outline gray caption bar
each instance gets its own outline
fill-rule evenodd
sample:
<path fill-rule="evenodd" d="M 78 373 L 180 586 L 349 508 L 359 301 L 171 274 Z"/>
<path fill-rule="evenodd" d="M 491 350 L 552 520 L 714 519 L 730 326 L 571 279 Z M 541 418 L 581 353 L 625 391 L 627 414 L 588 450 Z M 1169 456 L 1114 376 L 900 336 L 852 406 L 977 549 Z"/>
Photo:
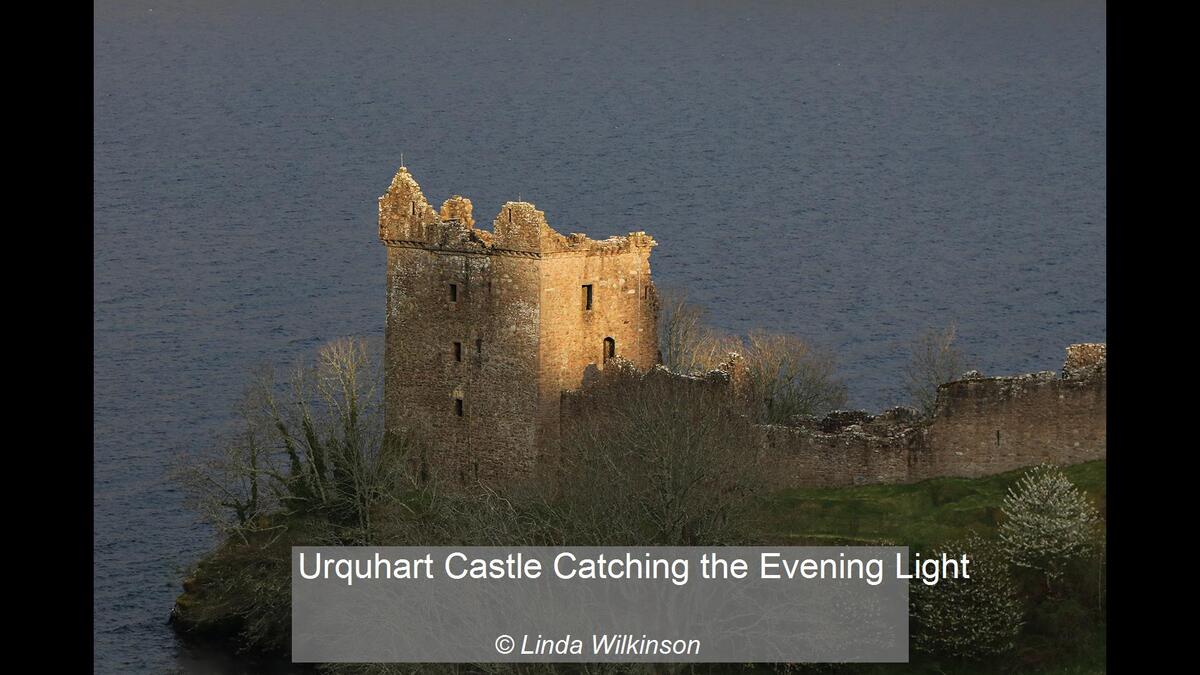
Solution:
<path fill-rule="evenodd" d="M 292 661 L 297 662 L 457 662 L 908 662 L 908 583 L 897 576 L 908 569 L 908 549 L 904 547 L 296 547 L 292 551 Z"/>

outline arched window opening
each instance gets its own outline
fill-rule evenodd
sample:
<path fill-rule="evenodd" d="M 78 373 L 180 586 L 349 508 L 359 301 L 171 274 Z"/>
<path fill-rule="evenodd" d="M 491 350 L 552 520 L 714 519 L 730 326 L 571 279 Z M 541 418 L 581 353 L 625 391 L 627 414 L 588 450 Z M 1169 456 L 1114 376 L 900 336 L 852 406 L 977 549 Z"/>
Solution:
<path fill-rule="evenodd" d="M 604 356 L 604 362 L 606 362 L 610 359 L 616 357 L 615 348 L 615 340 L 611 337 L 606 337 L 604 340 L 603 352 Z"/>

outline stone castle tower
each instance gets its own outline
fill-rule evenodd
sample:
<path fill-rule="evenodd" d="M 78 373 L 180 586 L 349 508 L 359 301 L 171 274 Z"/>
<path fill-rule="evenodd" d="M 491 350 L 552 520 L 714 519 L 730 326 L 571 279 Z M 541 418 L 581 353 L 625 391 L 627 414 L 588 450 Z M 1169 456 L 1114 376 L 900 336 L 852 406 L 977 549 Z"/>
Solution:
<path fill-rule="evenodd" d="M 436 212 L 406 168 L 402 166 L 379 201 L 379 236 L 387 250 L 387 297 L 385 351 L 385 423 L 390 431 L 411 427 L 422 430 L 433 446 L 425 466 L 448 479 L 465 482 L 497 480 L 530 474 L 557 449 L 561 392 L 579 387 L 588 368 L 603 369 L 607 360 L 618 356 L 645 370 L 658 363 L 657 336 L 658 297 L 650 275 L 649 258 L 656 241 L 642 231 L 597 242 L 582 234 L 561 235 L 548 225 L 543 212 L 526 202 L 506 202 L 489 231 L 476 229 L 470 200 L 454 195 Z"/>

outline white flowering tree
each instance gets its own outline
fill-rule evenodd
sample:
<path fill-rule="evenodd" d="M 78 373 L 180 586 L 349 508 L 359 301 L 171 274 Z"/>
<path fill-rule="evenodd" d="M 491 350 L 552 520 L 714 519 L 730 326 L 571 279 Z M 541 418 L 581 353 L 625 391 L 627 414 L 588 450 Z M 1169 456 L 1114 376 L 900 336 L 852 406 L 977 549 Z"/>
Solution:
<path fill-rule="evenodd" d="M 1005 518 L 999 529 L 999 535 L 1011 562 L 1016 566 L 1038 570 L 1045 574 L 1047 591 L 1055 580 L 1061 578 L 1068 564 L 1090 552 L 1096 541 L 1100 515 L 1086 495 L 1079 490 L 1059 468 L 1044 464 L 1028 471 L 1008 493 L 1001 508 Z"/>
<path fill-rule="evenodd" d="M 966 554 L 970 562 L 967 571 L 969 578 L 943 578 L 934 586 L 914 582 L 911 586 L 911 614 L 913 621 L 913 648 L 920 652 L 960 659 L 975 659 L 1012 650 L 1023 623 L 1023 608 L 1005 554 L 994 541 L 972 533 L 963 539 L 948 543 L 932 553 L 935 558 L 944 553 L 956 559 Z"/>

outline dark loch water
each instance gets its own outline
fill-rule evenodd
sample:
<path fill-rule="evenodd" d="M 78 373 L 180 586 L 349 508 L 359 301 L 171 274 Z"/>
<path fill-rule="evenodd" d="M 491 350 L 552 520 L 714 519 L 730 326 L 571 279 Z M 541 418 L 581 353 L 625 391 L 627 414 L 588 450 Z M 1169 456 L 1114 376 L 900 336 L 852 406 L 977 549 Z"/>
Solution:
<path fill-rule="evenodd" d="M 263 362 L 286 365 L 337 335 L 382 333 L 385 253 L 376 239 L 376 202 L 403 157 L 436 205 L 455 192 L 473 199 L 478 220 L 488 225 L 503 201 L 520 196 L 537 204 L 560 231 L 605 236 L 644 228 L 661 243 L 651 262 L 659 285 L 687 287 L 721 327 L 785 329 L 837 349 L 854 406 L 878 410 L 902 400 L 898 385 L 909 339 L 928 326 L 957 322 L 963 346 L 986 374 L 1058 369 L 1067 343 L 1106 339 L 1105 6 L 1103 2 L 978 0 L 583 3 L 180 1 L 95 4 L 95 448 L 95 648 L 100 672 L 155 671 L 221 672 L 235 665 L 180 646 L 165 624 L 182 568 L 212 543 L 164 476 L 171 457 L 201 446 L 226 423 L 248 370 Z"/>

